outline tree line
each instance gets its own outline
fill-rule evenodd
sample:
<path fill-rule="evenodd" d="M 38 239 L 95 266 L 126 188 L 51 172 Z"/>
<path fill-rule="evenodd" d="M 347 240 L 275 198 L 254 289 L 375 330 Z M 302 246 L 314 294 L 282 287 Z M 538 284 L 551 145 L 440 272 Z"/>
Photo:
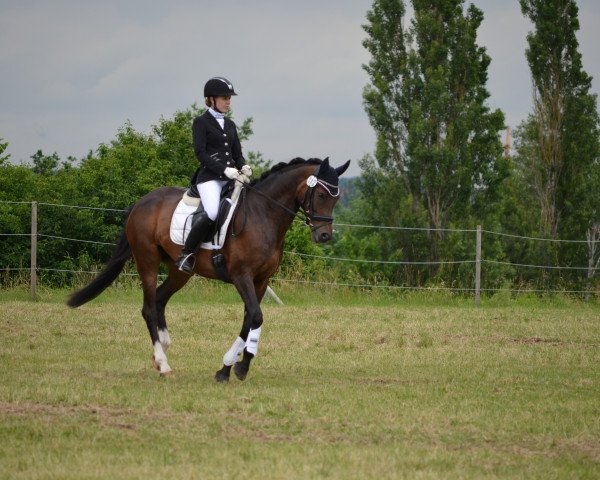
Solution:
<path fill-rule="evenodd" d="M 463 0 L 412 0 L 413 16 L 409 21 L 403 0 L 375 0 L 367 15 L 365 47 L 371 56 L 364 68 L 370 80 L 363 93 L 365 109 L 377 136 L 376 151 L 362 160 L 359 207 L 352 210 L 356 220 L 379 225 L 405 225 L 432 229 L 418 240 L 395 232 L 364 232 L 363 239 L 371 238 L 386 258 L 439 260 L 460 257 L 466 242 L 447 230 L 475 227 L 478 223 L 493 231 L 558 240 L 590 240 L 589 245 L 554 242 L 533 243 L 493 240 L 484 245 L 484 257 L 505 262 L 487 270 L 488 286 L 510 285 L 591 287 L 592 279 L 574 270 L 517 269 L 503 264 L 539 265 L 598 266 L 597 242 L 600 226 L 599 121 L 596 96 L 590 93 L 592 79 L 583 69 L 576 33 L 579 28 L 577 3 L 573 0 L 520 0 L 521 11 L 534 27 L 527 37 L 526 57 L 531 73 L 533 112 L 515 129 L 515 151 L 506 150 L 500 141 L 506 127 L 502 110 L 488 108 L 487 72 L 491 59 L 477 41 L 477 32 L 483 20 L 483 12 L 472 4 L 465 7 Z M 453 268 L 435 264 L 427 271 L 419 270 L 416 282 L 462 282 L 469 281 Z M 357 255 L 366 243 L 355 241 Z M 412 274 L 404 271 L 398 281 Z"/>
<path fill-rule="evenodd" d="M 599 287 L 594 272 L 598 268 L 600 225 L 599 121 L 596 96 L 590 93 L 592 78 L 584 71 L 576 37 L 579 28 L 577 4 L 572 0 L 520 0 L 521 11 L 533 24 L 525 54 L 531 71 L 533 110 L 513 133 L 515 149 L 507 150 L 500 140 L 506 128 L 503 111 L 488 107 L 487 70 L 492 60 L 476 39 L 484 16 L 481 10 L 460 0 L 412 0 L 413 17 L 407 18 L 404 0 L 374 0 L 363 27 L 367 35 L 363 43 L 371 58 L 364 67 L 370 80 L 363 93 L 365 111 L 376 134 L 376 150 L 360 160 L 362 175 L 343 183 L 344 199 L 336 209 L 337 223 L 412 228 L 416 230 L 340 228 L 330 246 L 311 245 L 306 231 L 298 224 L 286 237 L 286 251 L 326 257 L 405 262 L 384 264 L 331 262 L 321 258 L 287 255 L 282 268 L 287 275 L 383 285 L 473 287 L 473 265 L 445 261 L 473 258 L 475 236 L 467 231 L 483 224 L 487 230 L 555 240 L 591 240 L 587 243 L 521 241 L 513 237 L 488 236 L 484 243 L 484 258 L 498 262 L 485 266 L 484 285 L 489 288 L 521 287 L 577 289 Z M 163 185 L 186 186 L 197 164 L 191 142 L 191 123 L 204 109 L 195 105 L 161 120 L 145 135 L 126 122 L 111 140 L 79 160 L 36 151 L 28 164 L 11 165 L 5 152 L 8 143 L 0 139 L 0 201 L 30 201 L 107 208 L 115 210 L 58 209 L 41 216 L 39 230 L 49 235 L 114 243 L 123 224 L 124 210 L 149 191 Z M 95 268 L 111 253 L 102 245 L 55 240 L 41 243 L 39 256 L 56 269 L 73 270 Z M 29 233 L 28 206 L 0 203 L 0 232 Z M 1 236 L 0 266 L 20 266 L 29 261 L 19 241 Z M 271 166 L 259 152 L 250 152 L 247 159 L 257 173 Z M 514 265 L 591 266 L 587 271 L 520 268 Z M 242 142 L 252 134 L 252 118 L 247 118 L 239 126 Z M 54 282 L 68 281 L 67 274 L 52 274 L 48 279 Z"/>

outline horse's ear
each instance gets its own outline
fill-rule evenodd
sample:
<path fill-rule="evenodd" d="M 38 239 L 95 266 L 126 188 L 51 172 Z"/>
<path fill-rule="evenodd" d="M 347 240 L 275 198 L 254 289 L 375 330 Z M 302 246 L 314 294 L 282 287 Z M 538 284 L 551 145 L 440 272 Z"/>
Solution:
<path fill-rule="evenodd" d="M 327 170 L 329 167 L 329 157 L 327 157 L 322 161 L 321 166 L 322 171 L 327 171 Z"/>
<path fill-rule="evenodd" d="M 338 167 L 335 169 L 338 175 L 338 177 L 340 176 L 346 171 L 350 164 L 350 160 L 349 159 L 346 163 L 339 167 Z"/>

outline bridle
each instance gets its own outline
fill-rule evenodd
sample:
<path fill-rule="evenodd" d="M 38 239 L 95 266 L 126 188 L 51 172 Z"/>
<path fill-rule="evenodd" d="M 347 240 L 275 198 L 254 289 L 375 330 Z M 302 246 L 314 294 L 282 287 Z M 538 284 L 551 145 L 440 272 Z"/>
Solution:
<path fill-rule="evenodd" d="M 312 175 L 307 178 L 306 182 L 309 188 L 306 190 L 304 198 L 301 204 L 302 211 L 305 216 L 304 222 L 310 227 L 312 232 L 313 232 L 327 225 L 332 224 L 334 219 L 333 216 L 329 216 L 314 214 L 311 213 L 313 209 L 314 197 L 316 190 L 316 186 L 319 185 L 332 197 L 339 197 L 340 192 L 338 187 L 318 178 L 318 174 L 322 165 L 319 166 Z M 323 224 L 316 227 L 314 226 L 313 221 L 325 222 Z M 337 193 L 334 195 L 330 189 L 338 189 Z M 308 206 L 306 206 L 307 199 L 308 197 Z"/>
<path fill-rule="evenodd" d="M 303 199 L 300 205 L 300 210 L 296 212 L 247 183 L 237 180 L 243 183 L 243 189 L 241 193 L 244 207 L 244 220 L 243 225 L 239 232 L 233 236 L 237 236 L 244 228 L 246 221 L 245 199 L 246 189 L 250 189 L 278 206 L 292 215 L 293 217 L 298 218 L 311 228 L 311 232 L 315 232 L 321 228 L 333 223 L 334 218 L 331 216 L 312 214 L 316 186 L 319 185 L 332 197 L 340 197 L 339 187 L 318 178 L 321 165 L 319 165 L 313 174 L 307 178 L 306 182 L 308 186 Z M 315 227 L 312 221 L 325 222 Z M 339 189 L 334 195 L 330 189 Z"/>

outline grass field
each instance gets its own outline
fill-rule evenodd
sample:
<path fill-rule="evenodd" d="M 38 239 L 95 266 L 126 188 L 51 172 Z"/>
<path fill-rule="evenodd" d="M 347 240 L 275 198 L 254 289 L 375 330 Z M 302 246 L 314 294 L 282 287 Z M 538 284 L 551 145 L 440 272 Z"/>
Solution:
<path fill-rule="evenodd" d="M 463 299 L 405 296 L 395 300 L 358 296 L 351 292 L 336 293 L 301 291 L 278 292 L 287 304 L 282 307 L 267 302 L 260 348 L 247 380 L 221 385 L 212 381 L 223 355 L 239 331 L 243 309 L 230 290 L 213 290 L 210 301 L 201 301 L 193 286 L 169 305 L 167 312 L 174 344 L 167 354 L 175 376 L 164 380 L 150 367 L 151 345 L 140 311 L 139 291 L 112 291 L 75 311 L 63 306 L 65 292 L 44 292 L 38 302 L 28 302 L 25 291 L 0 292 L 0 360 L 0 478 L 28 479 L 245 478 L 259 479 L 504 478 L 600 478 L 600 308 L 569 301 L 487 301 L 479 310 Z"/>

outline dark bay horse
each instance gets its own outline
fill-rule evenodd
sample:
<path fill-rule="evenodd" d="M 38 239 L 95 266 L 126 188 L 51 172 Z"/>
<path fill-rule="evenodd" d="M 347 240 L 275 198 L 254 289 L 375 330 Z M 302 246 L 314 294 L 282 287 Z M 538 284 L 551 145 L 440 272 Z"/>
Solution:
<path fill-rule="evenodd" d="M 301 212 L 312 229 L 312 240 L 318 243 L 330 240 L 332 235 L 333 209 L 339 197 L 338 178 L 348 167 L 349 161 L 337 168 L 330 167 L 328 159 L 297 159 L 287 163 L 280 163 L 245 187 L 245 194 L 241 196 L 221 252 L 224 256 L 229 278 L 241 296 L 245 307 L 243 324 L 239 335 L 223 358 L 223 366 L 215 375 L 216 380 L 222 382 L 229 381 L 231 368 L 235 363 L 234 372 L 240 380 L 245 379 L 257 350 L 263 316 L 260 305 L 267 288 L 269 280 L 279 267 L 283 253 L 284 238 L 294 219 Z M 112 256 L 105 267 L 91 283 L 71 295 L 67 303 L 72 307 L 77 307 L 93 299 L 108 287 L 119 275 L 128 259 L 133 256 L 142 285 L 143 293 L 142 315 L 146 322 L 154 349 L 153 363 L 163 376 L 172 373 L 165 354 L 171 343 L 165 316 L 165 307 L 171 296 L 183 287 L 191 277 L 177 269 L 174 263 L 182 248 L 171 241 L 170 230 L 171 217 L 185 189 L 173 187 L 162 187 L 147 194 L 131 208 L 123 232 Z M 196 257 L 195 273 L 208 278 L 219 278 L 211 262 L 212 250 L 200 250 Z M 167 265 L 168 277 L 157 289 L 158 272 L 161 262 Z"/>

